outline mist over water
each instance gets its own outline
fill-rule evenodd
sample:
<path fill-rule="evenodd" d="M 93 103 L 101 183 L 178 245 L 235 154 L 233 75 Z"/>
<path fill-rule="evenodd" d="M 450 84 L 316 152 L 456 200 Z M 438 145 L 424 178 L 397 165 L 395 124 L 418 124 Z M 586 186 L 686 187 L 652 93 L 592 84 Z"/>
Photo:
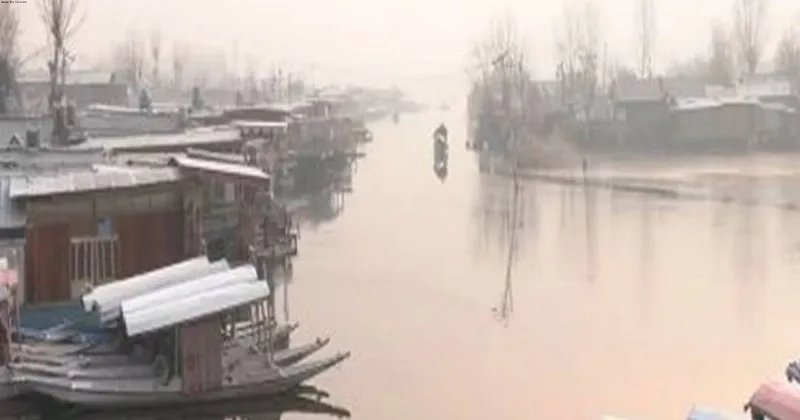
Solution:
<path fill-rule="evenodd" d="M 800 214 L 774 205 L 750 206 L 713 200 L 668 200 L 646 195 L 525 182 L 519 197 L 520 222 L 509 293 L 506 282 L 512 188 L 510 180 L 478 173 L 476 157 L 462 146 L 465 132 L 460 108 L 446 113 L 438 110 L 415 116 L 402 116 L 399 126 L 387 121 L 374 124 L 375 142 L 369 146 L 367 158 L 360 162 L 341 217 L 312 229 L 302 228 L 300 252 L 289 291 L 292 318 L 301 323 L 296 343 L 329 333 L 354 355 L 345 367 L 316 381 L 335 401 L 351 410 L 354 418 L 373 419 L 440 418 L 598 418 L 605 414 L 652 419 L 683 418 L 694 403 L 737 412 L 761 380 L 780 373 L 797 348 L 793 333 L 800 310 L 795 303 L 800 284 L 794 281 L 800 259 L 797 236 Z M 627 176 L 707 178 L 703 173 L 771 171 L 786 159 L 760 158 L 616 167 Z M 443 183 L 433 175 L 430 133 L 443 117 L 452 131 L 449 176 Z M 775 184 L 768 178 L 736 186 L 739 193 Z M 500 313 L 509 294 L 514 303 L 504 320 Z"/>

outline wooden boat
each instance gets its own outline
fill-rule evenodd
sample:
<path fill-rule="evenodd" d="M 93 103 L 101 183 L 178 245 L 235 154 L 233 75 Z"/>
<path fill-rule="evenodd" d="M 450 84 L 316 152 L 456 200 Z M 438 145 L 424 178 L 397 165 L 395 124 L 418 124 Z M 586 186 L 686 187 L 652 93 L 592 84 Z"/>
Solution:
<path fill-rule="evenodd" d="M 114 296 L 104 298 L 105 307 L 119 306 L 120 312 L 119 321 L 127 341 L 137 340 L 150 346 L 156 353 L 154 366 L 134 367 L 130 365 L 77 368 L 66 374 L 63 369 L 38 366 L 15 375 L 15 382 L 36 393 L 46 395 L 67 403 L 92 407 L 137 407 L 231 400 L 246 397 L 266 396 L 288 391 L 347 359 L 350 353 L 342 353 L 321 360 L 280 367 L 275 362 L 275 355 L 270 348 L 272 329 L 267 328 L 267 352 L 255 351 L 239 358 L 225 354 L 232 349 L 225 346 L 221 319 L 229 319 L 243 307 L 250 306 L 251 315 L 263 311 L 274 314 L 268 283 L 257 279 L 222 282 L 215 288 L 192 286 L 180 282 L 143 294 L 134 287 L 125 286 Z M 298 361 L 327 344 L 327 340 L 320 340 L 301 350 L 287 351 L 285 361 Z M 193 282 L 214 282 L 213 278 L 204 278 Z M 222 271 L 215 276 L 233 278 Z"/>
<path fill-rule="evenodd" d="M 749 411 L 753 419 L 762 419 L 766 418 L 780 420 L 800 420 L 800 387 L 790 383 L 773 380 L 762 384 L 754 393 L 748 402 L 744 407 L 745 411 Z"/>
<path fill-rule="evenodd" d="M 115 378 L 150 377 L 156 376 L 163 362 L 159 359 L 150 362 L 128 355 L 117 354 L 83 358 L 79 356 L 57 360 L 49 359 L 44 363 L 31 361 L 15 362 L 9 366 L 20 375 L 30 374 L 64 377 L 74 379 L 111 379 Z M 330 339 L 319 339 L 306 345 L 274 352 L 272 361 L 276 366 L 285 367 L 298 363 L 324 347 Z M 264 354 L 253 349 L 240 347 L 224 352 L 223 364 L 242 364 L 263 362 L 267 359 Z"/>
<path fill-rule="evenodd" d="M 203 402 L 231 401 L 243 398 L 275 395 L 292 390 L 308 380 L 337 365 L 349 357 L 350 353 L 342 353 L 325 359 L 281 368 L 244 366 L 226 377 L 226 381 L 221 386 L 196 392 L 186 392 L 186 384 L 181 378 L 175 377 L 165 383 L 161 377 L 143 378 L 72 380 L 67 378 L 28 374 L 17 377 L 17 382 L 40 394 L 47 395 L 63 402 L 89 407 L 108 408 L 147 407 L 165 406 Z"/>
<path fill-rule="evenodd" d="M 322 401 L 318 398 L 310 398 L 302 393 L 292 394 L 261 398 L 238 399 L 234 401 L 222 403 L 196 404 L 172 408 L 138 409 L 127 410 L 123 412 L 102 410 L 88 411 L 76 413 L 76 418 L 83 420 L 118 420 L 188 419 L 209 418 L 270 418 L 273 414 L 277 420 L 283 413 L 322 414 L 342 418 L 349 418 L 351 414 L 348 410 Z"/>

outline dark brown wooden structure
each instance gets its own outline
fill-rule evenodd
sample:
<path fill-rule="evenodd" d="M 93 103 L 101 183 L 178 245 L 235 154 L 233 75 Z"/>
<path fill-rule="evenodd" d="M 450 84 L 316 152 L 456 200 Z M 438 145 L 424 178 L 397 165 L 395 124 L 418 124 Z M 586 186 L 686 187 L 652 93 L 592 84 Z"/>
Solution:
<path fill-rule="evenodd" d="M 101 170 L 18 179 L 11 187 L 10 198 L 24 203 L 27 217 L 26 232 L 24 283 L 26 301 L 30 303 L 54 302 L 74 298 L 87 286 L 127 277 L 168 265 L 198 254 L 200 249 L 196 216 L 199 212 L 199 188 L 173 168 L 109 168 Z"/>

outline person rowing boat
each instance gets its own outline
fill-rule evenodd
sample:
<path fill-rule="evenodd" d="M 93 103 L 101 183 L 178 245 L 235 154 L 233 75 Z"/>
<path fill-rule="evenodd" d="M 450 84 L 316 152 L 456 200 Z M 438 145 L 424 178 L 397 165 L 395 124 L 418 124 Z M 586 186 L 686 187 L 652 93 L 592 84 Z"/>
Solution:
<path fill-rule="evenodd" d="M 441 123 L 436 129 L 434 132 L 434 138 L 438 140 L 439 139 L 440 139 L 446 143 L 448 138 L 448 131 L 444 123 Z"/>

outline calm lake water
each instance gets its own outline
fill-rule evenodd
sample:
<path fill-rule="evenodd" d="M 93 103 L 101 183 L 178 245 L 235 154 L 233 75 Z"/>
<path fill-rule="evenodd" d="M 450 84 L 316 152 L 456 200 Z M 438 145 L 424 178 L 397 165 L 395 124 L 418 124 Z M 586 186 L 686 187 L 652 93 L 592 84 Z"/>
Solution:
<path fill-rule="evenodd" d="M 463 148 L 464 128 L 458 111 L 403 117 L 398 126 L 386 121 L 374 125 L 375 140 L 358 169 L 340 216 L 331 222 L 302 228 L 301 249 L 288 290 L 291 318 L 301 323 L 294 342 L 299 343 L 319 335 L 331 335 L 330 349 L 351 349 L 354 356 L 341 367 L 318 378 L 314 383 L 330 393 L 334 402 L 351 410 L 354 419 L 597 419 L 608 413 L 634 419 L 682 419 L 696 402 L 737 413 L 761 380 L 781 374 L 786 362 L 800 350 L 795 334 L 800 316 L 800 213 L 773 205 L 747 206 L 715 200 L 670 200 L 644 195 L 530 182 L 523 185 L 519 236 L 510 284 L 505 281 L 508 259 L 511 185 L 508 181 L 479 173 L 475 156 Z M 739 194 L 761 191 L 758 195 L 774 200 L 776 184 L 793 188 L 793 179 L 777 175 L 791 170 L 792 158 L 762 157 L 648 165 L 603 165 L 599 169 L 640 176 L 689 179 Z M 443 183 L 433 175 L 430 132 L 443 118 L 453 130 L 449 176 Z M 284 415 L 288 419 L 307 418 L 303 415 Z M 755 181 L 742 174 L 761 174 Z"/>
<path fill-rule="evenodd" d="M 523 184 L 513 264 L 508 282 L 512 185 L 502 178 L 479 174 L 476 157 L 464 148 L 463 116 L 456 110 L 403 117 L 397 126 L 388 121 L 373 125 L 375 138 L 353 177 L 353 192 L 343 197 L 316 197 L 311 203 L 301 230 L 300 251 L 290 283 L 278 292 L 286 317 L 301 324 L 292 341 L 301 345 L 321 335 L 333 339 L 324 353 L 352 350 L 352 358 L 313 382 L 331 395 L 330 403 L 348 409 L 356 420 L 448 419 L 598 419 L 607 413 L 635 419 L 683 419 L 694 403 L 737 412 L 762 379 L 781 374 L 786 362 L 800 350 L 795 334 L 800 323 L 800 213 L 776 205 L 800 189 L 791 172 L 794 158 L 767 157 L 650 164 L 592 164 L 592 172 L 709 186 L 721 194 L 773 203 L 756 207 L 703 199 L 662 199 L 655 196 L 533 182 Z M 431 130 L 443 119 L 452 129 L 449 177 L 441 182 L 432 171 Z M 265 414 L 245 417 L 295 420 L 321 417 L 311 414 Z M 339 199 L 334 209 L 324 204 Z"/>

